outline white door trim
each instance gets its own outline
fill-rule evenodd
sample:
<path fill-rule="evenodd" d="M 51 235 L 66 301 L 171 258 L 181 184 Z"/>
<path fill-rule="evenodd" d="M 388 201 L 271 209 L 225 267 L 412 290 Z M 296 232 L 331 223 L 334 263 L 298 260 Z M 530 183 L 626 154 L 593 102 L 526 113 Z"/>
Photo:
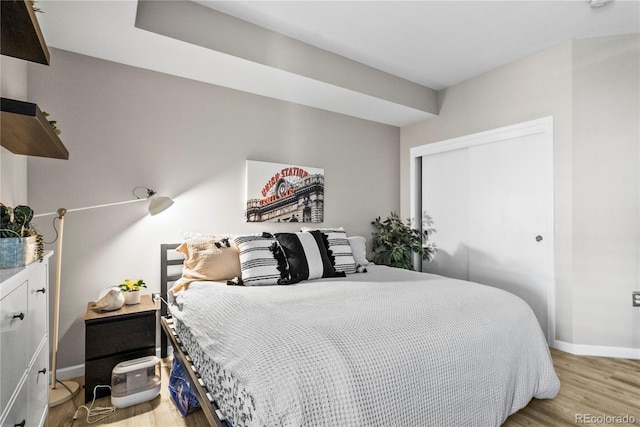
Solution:
<path fill-rule="evenodd" d="M 410 148 L 410 212 L 412 227 L 420 229 L 422 216 L 421 207 L 422 182 L 421 161 L 422 156 L 460 149 L 525 136 L 542 134 L 546 145 L 547 157 L 546 161 L 550 171 L 543 184 L 550 195 L 550 210 L 547 220 L 547 225 L 552 241 L 549 247 L 546 263 L 549 276 L 547 287 L 547 329 L 546 333 L 549 345 L 555 347 L 555 337 L 556 301 L 555 297 L 554 212 L 553 141 L 553 116 L 539 119 L 441 141 Z"/>

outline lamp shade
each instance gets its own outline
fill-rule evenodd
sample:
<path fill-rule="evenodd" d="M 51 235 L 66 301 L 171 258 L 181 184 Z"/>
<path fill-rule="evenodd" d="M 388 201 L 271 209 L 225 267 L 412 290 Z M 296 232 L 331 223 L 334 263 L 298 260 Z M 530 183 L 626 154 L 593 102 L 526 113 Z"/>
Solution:
<path fill-rule="evenodd" d="M 149 214 L 153 216 L 165 210 L 171 206 L 175 202 L 171 198 L 163 196 L 151 196 L 148 210 Z"/>

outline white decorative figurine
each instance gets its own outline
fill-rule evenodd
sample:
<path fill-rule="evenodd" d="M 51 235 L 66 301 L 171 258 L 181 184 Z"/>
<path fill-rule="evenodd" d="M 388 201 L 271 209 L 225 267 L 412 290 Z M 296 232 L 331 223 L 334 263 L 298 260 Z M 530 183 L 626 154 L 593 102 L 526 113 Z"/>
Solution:
<path fill-rule="evenodd" d="M 91 308 L 106 311 L 112 311 L 120 309 L 123 305 L 125 299 L 122 292 L 118 286 L 112 286 L 104 289 L 100 294 L 98 300 L 94 301 Z"/>

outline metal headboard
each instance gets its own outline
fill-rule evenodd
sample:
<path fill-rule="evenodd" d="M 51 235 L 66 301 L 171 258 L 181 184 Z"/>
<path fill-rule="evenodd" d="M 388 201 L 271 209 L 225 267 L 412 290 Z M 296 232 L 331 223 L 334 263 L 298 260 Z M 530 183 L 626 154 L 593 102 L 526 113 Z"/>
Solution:
<path fill-rule="evenodd" d="M 168 301 L 168 283 L 177 281 L 181 277 L 181 273 L 174 273 L 170 272 L 173 266 L 183 265 L 184 258 L 169 258 L 168 254 L 180 245 L 176 243 L 171 244 L 161 244 L 161 290 L 160 288 L 161 295 L 164 301 Z M 161 357 L 163 358 L 167 356 L 168 350 L 168 344 L 167 337 L 165 334 L 161 334 Z M 168 308 L 165 302 L 161 306 L 160 312 L 161 316 L 168 316 Z"/>

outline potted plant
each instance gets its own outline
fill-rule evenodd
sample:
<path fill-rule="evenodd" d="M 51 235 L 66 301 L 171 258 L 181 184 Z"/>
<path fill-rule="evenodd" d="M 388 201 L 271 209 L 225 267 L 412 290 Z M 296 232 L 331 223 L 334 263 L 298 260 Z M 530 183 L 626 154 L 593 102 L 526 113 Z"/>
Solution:
<path fill-rule="evenodd" d="M 33 211 L 30 207 L 21 205 L 12 208 L 0 203 L 0 268 L 11 268 L 24 266 L 29 264 L 37 259 L 42 261 L 43 255 L 43 241 L 42 237 L 32 225 Z"/>
<path fill-rule="evenodd" d="M 423 230 L 411 229 L 409 222 L 406 223 L 393 211 L 390 216 L 383 221 L 379 216 L 371 223 L 377 229 L 373 234 L 372 242 L 374 258 L 374 263 L 412 270 L 413 268 L 413 252 L 419 255 L 425 260 L 431 260 L 436 251 L 435 243 L 427 243 L 430 235 L 436 231 L 431 227 L 433 223 L 430 217 L 425 214 L 423 218 Z"/>
<path fill-rule="evenodd" d="M 129 305 L 138 304 L 140 301 L 141 292 L 141 288 L 146 288 L 146 283 L 141 279 L 135 280 L 125 279 L 123 283 L 119 284 L 119 288 L 123 293 L 125 299 L 124 303 Z"/>

